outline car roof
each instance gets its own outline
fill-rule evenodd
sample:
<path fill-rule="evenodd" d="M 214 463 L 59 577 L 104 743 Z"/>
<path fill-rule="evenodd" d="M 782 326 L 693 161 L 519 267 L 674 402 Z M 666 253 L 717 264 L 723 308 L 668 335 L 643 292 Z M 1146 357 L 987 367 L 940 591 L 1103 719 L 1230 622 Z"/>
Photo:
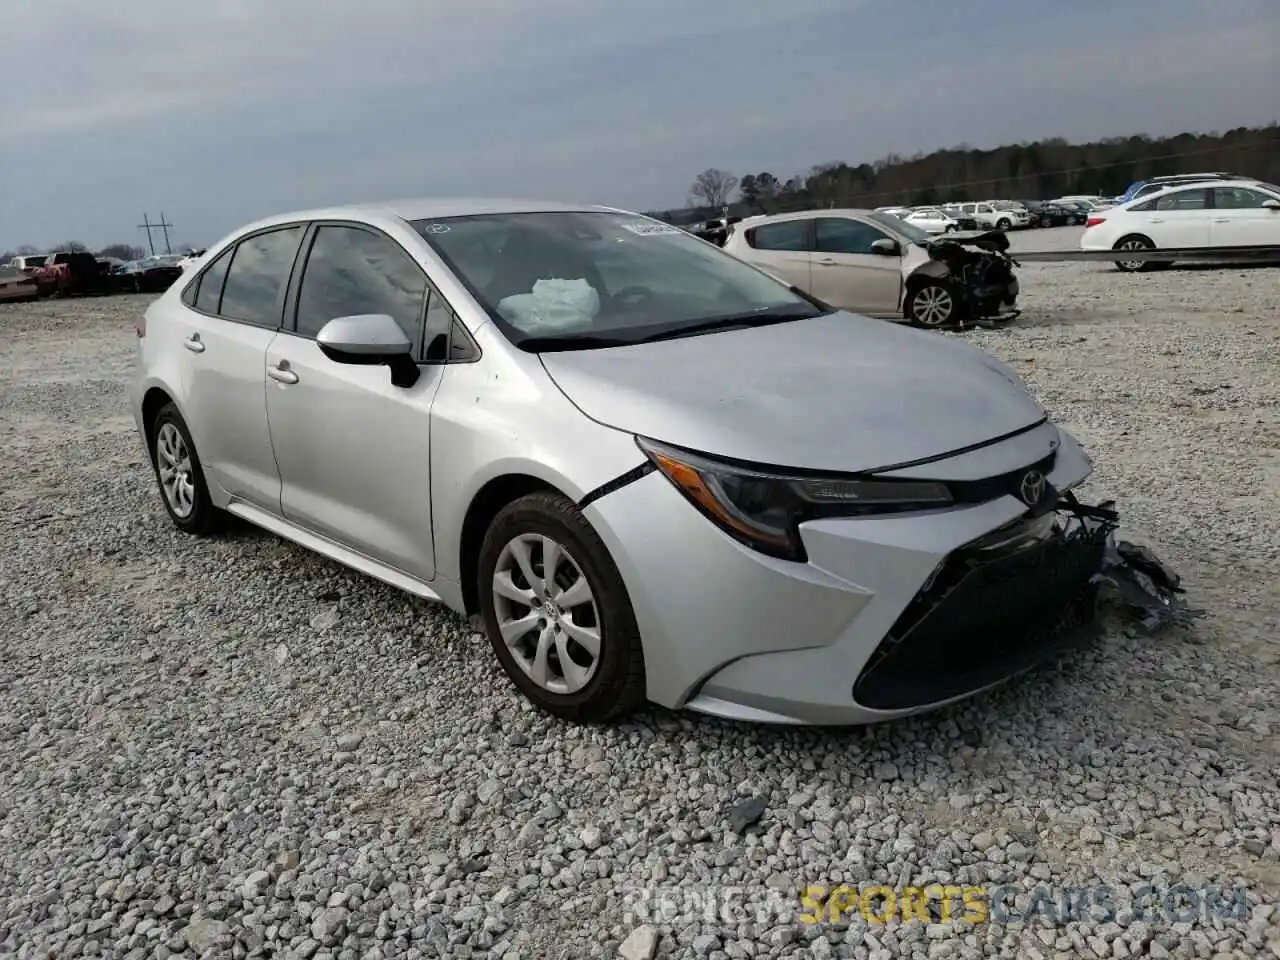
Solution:
<path fill-rule="evenodd" d="M 1252 187 L 1267 191 L 1272 190 L 1266 183 L 1255 178 L 1234 177 L 1224 179 L 1214 178 L 1176 183 L 1162 184 L 1161 189 L 1131 199 L 1126 203 L 1131 203 L 1139 201 L 1146 202 L 1164 195 L 1188 191 L 1196 189 L 1210 189 L 1214 186 L 1222 186 L 1228 184 L 1235 186 Z"/>
<path fill-rule="evenodd" d="M 744 226 L 756 225 L 770 221 L 776 221 L 800 219 L 814 219 L 822 217 L 837 217 L 845 215 L 866 216 L 876 212 L 868 209 L 854 208 L 826 208 L 774 214 L 761 214 L 745 218 L 739 223 Z"/>
<path fill-rule="evenodd" d="M 410 198 L 399 200 L 369 202 L 293 211 L 269 216 L 247 225 L 237 232 L 301 220 L 395 218 L 411 221 L 426 219 L 488 214 L 554 212 L 607 212 L 630 213 L 616 208 L 587 204 L 570 204 L 531 200 L 488 198 Z"/>

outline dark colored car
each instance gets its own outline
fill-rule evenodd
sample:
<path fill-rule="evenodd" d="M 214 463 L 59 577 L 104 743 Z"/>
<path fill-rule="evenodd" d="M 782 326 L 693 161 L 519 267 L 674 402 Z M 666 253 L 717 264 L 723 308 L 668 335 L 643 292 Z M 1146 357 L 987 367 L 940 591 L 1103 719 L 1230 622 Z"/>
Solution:
<path fill-rule="evenodd" d="M 1032 217 L 1032 225 L 1039 227 L 1060 227 L 1083 222 L 1079 217 L 1078 211 L 1074 208 L 1068 208 L 1056 203 L 1043 201 L 1023 201 Z"/>
<path fill-rule="evenodd" d="M 80 295 L 106 292 L 106 286 L 96 259 L 90 252 L 57 252 L 49 255 L 46 264 L 36 269 L 33 274 L 42 295 Z"/>
<path fill-rule="evenodd" d="M 115 288 L 124 292 L 145 293 L 157 293 L 165 290 L 182 275 L 183 269 L 179 264 L 183 256 L 170 254 L 154 256 L 126 263 L 112 273 Z"/>

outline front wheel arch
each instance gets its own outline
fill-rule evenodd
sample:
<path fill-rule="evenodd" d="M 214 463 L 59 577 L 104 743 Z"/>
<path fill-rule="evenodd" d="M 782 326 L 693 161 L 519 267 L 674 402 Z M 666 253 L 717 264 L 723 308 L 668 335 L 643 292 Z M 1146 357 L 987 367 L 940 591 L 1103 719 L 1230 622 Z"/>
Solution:
<path fill-rule="evenodd" d="M 485 483 L 472 499 L 464 518 L 460 534 L 459 577 L 465 614 L 469 617 L 478 615 L 481 611 L 478 584 L 478 572 L 481 549 L 486 532 L 501 510 L 511 503 L 529 494 L 541 491 L 565 493 L 545 480 L 526 474 L 506 474 L 494 478 Z"/>

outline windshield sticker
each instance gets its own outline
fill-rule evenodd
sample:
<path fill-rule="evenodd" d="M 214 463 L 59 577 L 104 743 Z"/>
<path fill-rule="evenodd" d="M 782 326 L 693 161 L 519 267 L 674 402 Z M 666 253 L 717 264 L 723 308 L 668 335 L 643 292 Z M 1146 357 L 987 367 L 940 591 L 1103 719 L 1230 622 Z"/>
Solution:
<path fill-rule="evenodd" d="M 431 234 L 443 234 L 449 232 L 450 228 L 447 224 L 439 223 L 433 223 L 428 225 L 424 228 L 424 232 Z"/>
<path fill-rule="evenodd" d="M 638 235 L 677 234 L 681 232 L 677 227 L 667 224 L 656 222 L 639 221 L 637 222 L 620 224 L 623 228 Z"/>

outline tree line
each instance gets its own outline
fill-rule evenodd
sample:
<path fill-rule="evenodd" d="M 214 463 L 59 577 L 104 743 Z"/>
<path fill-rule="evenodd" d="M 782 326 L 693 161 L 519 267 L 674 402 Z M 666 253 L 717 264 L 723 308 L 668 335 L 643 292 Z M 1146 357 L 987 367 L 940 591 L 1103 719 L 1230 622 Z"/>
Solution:
<path fill-rule="evenodd" d="M 1122 193 L 1131 182 L 1155 176 L 1192 172 L 1229 171 L 1274 183 L 1280 181 L 1280 123 L 1261 127 L 1239 127 L 1223 133 L 1184 133 L 1170 137 L 1153 137 L 1143 134 L 1075 144 L 1059 138 L 979 149 L 964 145 L 905 157 L 893 154 L 871 163 L 828 162 L 811 167 L 807 173 L 782 176 L 767 171 L 739 174 L 711 167 L 697 175 L 689 189 L 689 208 L 656 212 L 651 215 L 672 222 L 687 222 L 721 216 L 727 205 L 732 216 L 782 212 L 819 207 L 873 207 L 990 199 L 1045 200 L 1069 194 L 1112 196 Z"/>

